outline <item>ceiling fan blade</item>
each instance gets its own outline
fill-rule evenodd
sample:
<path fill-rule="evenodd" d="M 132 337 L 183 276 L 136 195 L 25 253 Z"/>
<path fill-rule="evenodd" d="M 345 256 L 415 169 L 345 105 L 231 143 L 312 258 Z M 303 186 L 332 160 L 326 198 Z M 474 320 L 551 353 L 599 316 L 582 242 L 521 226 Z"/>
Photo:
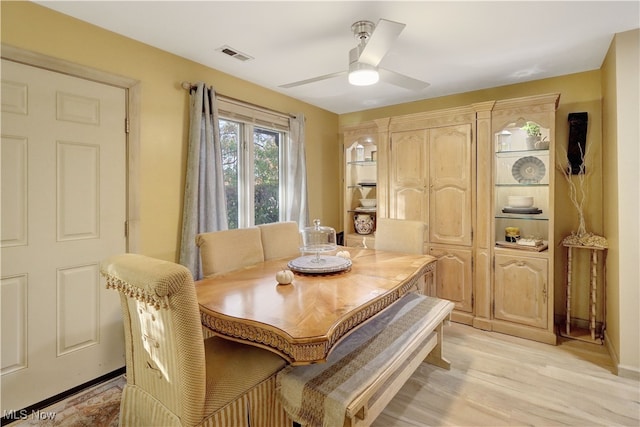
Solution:
<path fill-rule="evenodd" d="M 365 63 L 375 66 L 377 66 L 389 50 L 392 45 L 406 26 L 405 24 L 400 23 L 384 19 L 380 19 L 367 43 L 362 51 L 358 60 Z"/>
<path fill-rule="evenodd" d="M 338 72 L 315 77 L 282 85 L 279 85 L 279 87 L 284 88 L 291 88 L 308 84 L 336 77 L 347 74 L 347 71 L 342 71 Z"/>
<path fill-rule="evenodd" d="M 426 82 L 416 79 L 407 76 L 393 71 L 382 68 L 378 69 L 380 76 L 381 80 L 394 85 L 410 90 L 415 91 L 419 91 L 426 88 L 431 85 Z"/>

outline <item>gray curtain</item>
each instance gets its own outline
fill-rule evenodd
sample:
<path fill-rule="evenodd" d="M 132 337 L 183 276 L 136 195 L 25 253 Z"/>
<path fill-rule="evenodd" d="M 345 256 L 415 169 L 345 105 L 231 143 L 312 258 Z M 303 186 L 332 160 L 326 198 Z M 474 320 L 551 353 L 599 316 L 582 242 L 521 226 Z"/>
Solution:
<path fill-rule="evenodd" d="M 196 234 L 213 231 L 226 230 L 228 227 L 222 165 L 221 145 L 219 137 L 218 116 L 215 91 L 212 86 L 208 88 L 201 82 L 190 89 L 190 120 L 188 153 L 184 200 L 181 243 L 180 252 L 180 263 L 190 269 L 196 281 L 202 277 L 202 272 L 199 252 L 195 242 Z"/>
<path fill-rule="evenodd" d="M 303 114 L 299 113 L 289 120 L 290 128 L 290 142 L 288 146 L 286 170 L 286 179 L 287 185 L 285 211 L 285 220 L 290 221 L 296 221 L 301 229 L 309 225 L 308 204 L 305 141 L 305 118 Z"/>

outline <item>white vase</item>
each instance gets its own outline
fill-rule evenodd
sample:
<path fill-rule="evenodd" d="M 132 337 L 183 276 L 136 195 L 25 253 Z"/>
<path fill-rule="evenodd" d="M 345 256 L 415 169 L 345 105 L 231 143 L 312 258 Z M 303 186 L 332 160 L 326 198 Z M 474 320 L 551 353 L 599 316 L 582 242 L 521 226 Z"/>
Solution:
<path fill-rule="evenodd" d="M 354 216 L 354 225 L 355 229 L 358 234 L 371 234 L 374 230 L 375 221 L 373 216 L 366 214 L 361 213 Z"/>

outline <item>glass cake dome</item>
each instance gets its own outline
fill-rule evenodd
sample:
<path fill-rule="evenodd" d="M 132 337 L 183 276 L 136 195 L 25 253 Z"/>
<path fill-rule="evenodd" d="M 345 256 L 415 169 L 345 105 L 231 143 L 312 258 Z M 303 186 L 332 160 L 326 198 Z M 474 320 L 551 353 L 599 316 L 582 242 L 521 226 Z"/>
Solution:
<path fill-rule="evenodd" d="M 320 254 L 335 251 L 337 247 L 336 240 L 336 233 L 334 228 L 320 225 L 320 220 L 318 219 L 313 220 L 314 226 L 304 228 L 301 233 L 302 237 L 302 246 L 300 249 L 303 254 L 315 254 L 319 256 Z"/>
<path fill-rule="evenodd" d="M 343 272 L 349 270 L 352 264 L 351 260 L 347 258 L 336 256 L 332 252 L 336 251 L 337 247 L 336 233 L 334 228 L 320 225 L 320 219 L 315 219 L 312 227 L 306 227 L 301 230 L 302 245 L 299 249 L 303 255 L 288 262 L 288 266 L 291 270 L 297 273 L 308 274 L 325 274 Z"/>

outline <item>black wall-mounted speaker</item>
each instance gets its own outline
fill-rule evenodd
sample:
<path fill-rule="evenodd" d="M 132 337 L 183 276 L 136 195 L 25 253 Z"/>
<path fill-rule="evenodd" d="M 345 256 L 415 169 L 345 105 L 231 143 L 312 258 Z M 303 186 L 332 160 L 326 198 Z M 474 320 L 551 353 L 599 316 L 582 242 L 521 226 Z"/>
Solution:
<path fill-rule="evenodd" d="M 588 119 L 588 112 L 581 112 L 579 113 L 571 113 L 568 115 L 569 129 L 569 135 L 567 151 L 567 156 L 569 163 L 566 167 L 571 170 L 571 174 L 576 175 L 582 173 L 586 173 L 586 169 L 583 163 L 584 157 L 586 150 L 586 143 Z"/>

